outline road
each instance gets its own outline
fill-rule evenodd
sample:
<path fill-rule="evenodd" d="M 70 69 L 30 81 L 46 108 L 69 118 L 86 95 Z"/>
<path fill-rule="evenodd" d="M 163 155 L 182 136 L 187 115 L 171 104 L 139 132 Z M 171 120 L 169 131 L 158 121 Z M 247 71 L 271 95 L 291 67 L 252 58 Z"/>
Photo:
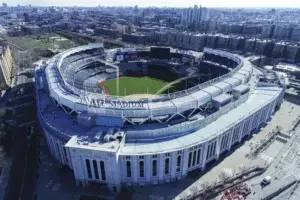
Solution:
<path fill-rule="evenodd" d="M 21 74 L 31 69 L 21 69 L 17 68 L 16 73 L 16 83 L 10 91 L 8 97 L 7 107 L 14 108 L 9 110 L 8 109 L 6 117 L 8 121 L 14 121 L 10 127 L 12 129 L 13 137 L 13 156 L 12 167 L 7 194 L 7 200 L 28 200 L 33 199 L 37 167 L 37 159 L 36 136 L 28 137 L 27 127 L 36 122 L 36 113 L 34 91 L 34 85 L 31 78 Z"/>

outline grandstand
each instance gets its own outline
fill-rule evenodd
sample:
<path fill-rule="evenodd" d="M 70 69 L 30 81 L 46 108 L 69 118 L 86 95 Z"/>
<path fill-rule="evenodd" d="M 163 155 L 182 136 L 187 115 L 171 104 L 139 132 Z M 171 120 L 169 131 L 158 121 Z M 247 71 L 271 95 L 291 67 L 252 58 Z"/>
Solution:
<path fill-rule="evenodd" d="M 77 185 L 85 185 L 91 183 L 107 184 L 112 190 L 119 190 L 122 185 L 134 185 L 155 184 L 173 181 L 183 178 L 191 171 L 197 169 L 204 170 L 206 165 L 214 160 L 218 160 L 220 154 L 230 150 L 231 146 L 242 141 L 244 137 L 249 136 L 268 120 L 282 101 L 285 88 L 275 76 L 270 76 L 252 66 L 249 61 L 240 56 L 219 50 L 205 49 L 201 56 L 196 52 L 187 55 L 170 48 L 121 49 L 105 50 L 102 44 L 90 44 L 65 51 L 53 57 L 47 67 L 36 70 L 36 92 L 39 121 L 51 153 L 59 162 L 72 168 Z M 146 91 L 137 89 L 143 84 L 156 88 Z M 145 83 L 145 79 L 140 77 L 146 77 L 157 82 Z M 166 52 L 165 56 L 158 55 L 155 51 Z M 115 92 L 108 93 L 107 89 L 115 88 Z M 140 93 L 150 93 L 158 95 L 147 96 Z M 128 88 L 127 93 L 120 93 L 124 88 Z M 128 98 L 128 94 L 136 94 L 132 98 Z M 161 85 L 155 85 L 159 80 Z"/>

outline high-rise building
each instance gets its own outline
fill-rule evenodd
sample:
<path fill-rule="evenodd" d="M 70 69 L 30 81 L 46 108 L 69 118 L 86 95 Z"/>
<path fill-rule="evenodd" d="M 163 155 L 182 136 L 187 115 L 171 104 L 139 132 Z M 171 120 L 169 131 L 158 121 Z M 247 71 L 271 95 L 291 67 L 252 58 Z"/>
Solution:
<path fill-rule="evenodd" d="M 292 33 L 292 28 L 288 26 L 275 26 L 273 36 L 273 38 L 278 39 L 285 40 L 290 39 L 290 37 Z"/>
<path fill-rule="evenodd" d="M 4 3 L 2 3 L 3 8 L 7 8 L 7 3 L 2 2 Z"/>
<path fill-rule="evenodd" d="M 8 46 L 6 47 L 0 47 L 0 82 L 4 83 L 8 85 L 12 84 L 11 83 L 11 79 L 13 66 L 13 60 L 11 52 Z"/>
<path fill-rule="evenodd" d="M 262 34 L 261 32 L 262 37 L 269 38 L 271 38 L 273 36 L 274 28 L 276 26 L 272 25 L 266 25 L 262 27 Z"/>
<path fill-rule="evenodd" d="M 300 41 L 300 29 L 299 28 L 295 28 L 292 30 L 291 39 L 291 40 L 298 41 Z"/>
<path fill-rule="evenodd" d="M 195 5 L 192 9 L 192 7 L 188 8 L 182 10 L 181 23 L 184 24 L 194 23 L 197 24 L 201 22 L 201 21 L 205 21 L 209 19 L 210 14 L 208 9 L 200 6 Z"/>

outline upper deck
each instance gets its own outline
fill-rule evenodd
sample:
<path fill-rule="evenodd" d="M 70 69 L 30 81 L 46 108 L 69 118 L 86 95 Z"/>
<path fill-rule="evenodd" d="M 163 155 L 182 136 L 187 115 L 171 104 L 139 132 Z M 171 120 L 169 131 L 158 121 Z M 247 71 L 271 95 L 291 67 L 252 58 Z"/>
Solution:
<path fill-rule="evenodd" d="M 107 96 L 102 93 L 95 93 L 79 89 L 71 85 L 63 77 L 62 73 L 66 73 L 62 69 L 61 65 L 63 61 L 67 56 L 87 49 L 100 48 L 102 45 L 92 45 L 70 50 L 54 57 L 46 68 L 45 71 L 51 97 L 57 101 L 60 105 L 64 105 L 72 111 L 79 113 L 86 112 L 96 115 L 100 114 L 106 116 L 113 117 L 134 118 L 144 118 L 178 114 L 193 109 L 197 108 L 211 101 L 215 97 L 222 94 L 230 92 L 237 86 L 249 83 L 253 70 L 251 63 L 242 57 L 222 51 L 209 49 L 205 49 L 205 52 L 223 57 L 234 61 L 239 64 L 228 73 L 222 76 L 185 90 L 160 96 L 160 97 L 152 99 L 125 99 L 121 97 L 115 97 Z M 123 106 L 124 102 L 135 102 L 137 106 L 127 107 Z M 101 101 L 101 104 L 94 104 L 90 101 Z M 109 65 L 114 65 L 111 63 L 105 62 Z"/>

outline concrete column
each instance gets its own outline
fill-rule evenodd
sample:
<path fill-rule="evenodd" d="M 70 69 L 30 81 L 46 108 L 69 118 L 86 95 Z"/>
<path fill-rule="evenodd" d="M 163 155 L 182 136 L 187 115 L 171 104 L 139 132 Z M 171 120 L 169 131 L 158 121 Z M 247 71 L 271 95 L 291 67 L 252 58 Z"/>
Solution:
<path fill-rule="evenodd" d="M 137 183 L 138 181 L 139 171 L 138 160 L 138 156 L 131 156 L 133 157 L 132 160 L 131 164 L 132 166 L 132 170 L 133 168 L 132 173 L 134 183 Z"/>
<path fill-rule="evenodd" d="M 243 135 L 246 136 L 244 135 L 249 135 L 249 131 L 251 122 L 251 118 L 248 117 L 245 121 L 245 122 L 244 126 L 248 126 L 248 128 L 246 129 L 243 128 Z M 244 131 L 245 129 L 245 133 Z"/>
<path fill-rule="evenodd" d="M 164 154 L 160 154 L 158 160 L 157 158 L 158 162 L 158 166 L 157 170 L 158 168 L 158 173 L 159 181 L 163 181 L 164 179 L 164 161 L 165 157 Z"/>
<path fill-rule="evenodd" d="M 194 167 L 196 165 L 197 155 L 197 150 L 196 149 L 192 151 L 192 158 L 191 167 Z"/>
<path fill-rule="evenodd" d="M 270 115 L 270 116 L 274 113 L 276 105 L 276 101 L 274 101 L 274 102 L 271 114 Z"/>
<path fill-rule="evenodd" d="M 171 165 L 170 173 L 171 175 L 171 179 L 174 179 L 175 181 L 176 177 L 177 161 L 177 157 L 180 155 L 176 152 L 173 152 L 171 155 L 170 159 L 171 158 L 170 166 Z"/>
<path fill-rule="evenodd" d="M 235 129 L 232 128 L 229 133 L 229 139 L 228 150 L 230 151 L 231 150 L 232 142 L 233 135 L 234 131 L 233 130 Z"/>
<path fill-rule="evenodd" d="M 119 168 L 119 166 L 117 162 L 117 156 L 115 155 L 106 160 L 104 160 L 103 159 L 106 173 L 106 178 L 107 182 L 111 183 L 116 190 L 117 191 L 119 191 L 121 183 L 121 172 Z"/>
<path fill-rule="evenodd" d="M 249 132 L 248 130 L 249 134 L 251 134 L 253 121 L 255 117 L 255 114 L 252 114 L 250 117 L 249 128 Z"/>
<path fill-rule="evenodd" d="M 269 108 L 269 105 L 263 108 L 260 120 L 260 124 L 262 124 L 266 122 L 266 120 Z"/>
<path fill-rule="evenodd" d="M 245 122 L 245 120 L 243 120 L 239 125 L 239 135 L 238 133 L 239 137 L 239 144 L 241 142 L 243 135 L 243 129 Z"/>
<path fill-rule="evenodd" d="M 208 151 L 208 142 L 206 142 L 203 146 L 201 151 L 202 155 L 200 159 L 201 167 L 202 172 L 205 168 L 206 162 L 206 158 Z"/>
<path fill-rule="evenodd" d="M 70 153 L 69 148 L 65 147 L 67 153 L 68 159 L 68 164 L 71 169 L 73 169 L 72 162 L 71 161 L 71 157 Z"/>
<path fill-rule="evenodd" d="M 276 102 L 272 101 L 269 106 L 267 113 L 267 115 L 266 120 L 267 120 L 271 117 L 272 113 L 272 110 L 273 106 L 275 103 Z"/>
<path fill-rule="evenodd" d="M 93 163 L 93 159 L 90 159 L 89 157 L 90 168 L 92 176 L 92 179 L 95 179 L 95 176 Z M 98 166 L 98 163 L 97 164 Z"/>
<path fill-rule="evenodd" d="M 225 135 L 222 136 L 222 135 L 218 137 L 217 140 L 216 147 L 216 151 L 217 161 L 219 158 L 220 151 L 221 145 L 222 137 L 224 137 Z"/>
<path fill-rule="evenodd" d="M 218 153 L 217 151 L 219 150 L 217 150 L 218 144 L 218 139 L 214 141 L 213 146 L 214 144 L 213 149 L 213 157 L 218 156 L 217 152 Z"/>
<path fill-rule="evenodd" d="M 183 149 L 182 166 L 182 173 L 184 177 L 187 173 L 188 163 L 189 152 L 189 149 L 185 149 L 184 151 Z"/>
<path fill-rule="evenodd" d="M 226 145 L 224 149 L 228 149 L 228 147 L 230 144 L 230 132 L 227 132 L 226 137 Z"/>
<path fill-rule="evenodd" d="M 251 130 L 255 130 L 256 128 L 257 120 L 256 120 L 258 116 L 258 113 L 255 113 L 253 116 L 252 124 L 251 129 Z"/>
<path fill-rule="evenodd" d="M 144 163 L 145 161 L 144 165 L 145 164 L 144 168 L 145 172 L 145 177 L 147 182 L 150 181 L 152 173 L 152 163 L 151 161 L 152 155 L 147 155 L 146 157 L 145 155 Z"/>
<path fill-rule="evenodd" d="M 261 108 L 259 112 L 258 119 L 257 127 L 258 129 L 261 123 L 260 119 L 261 119 L 262 114 L 264 110 L 264 108 Z"/>
<path fill-rule="evenodd" d="M 47 141 L 48 145 L 48 147 L 53 157 L 55 154 L 55 150 L 54 152 L 53 145 L 51 140 L 51 136 L 49 136 L 47 131 L 43 129 L 44 133 L 44 135 L 47 137 L 45 137 Z"/>
<path fill-rule="evenodd" d="M 100 162 L 102 160 L 97 159 L 96 162 L 97 160 L 97 165 L 99 177 L 99 180 L 102 180 L 102 175 L 101 171 Z M 125 174 L 124 174 L 126 178 L 127 173 L 126 175 L 126 164 L 125 166 Z M 124 170 L 123 169 L 123 171 L 124 171 Z M 122 172 L 121 171 L 121 173 L 122 173 Z"/>
<path fill-rule="evenodd" d="M 66 156 L 64 152 L 64 145 L 61 141 L 57 141 L 59 142 L 59 147 L 60 151 L 63 164 L 67 164 L 66 160 Z"/>
<path fill-rule="evenodd" d="M 206 159 L 209 159 L 211 158 L 213 150 L 213 143 L 209 143 L 211 144 L 208 144 L 208 151 L 207 149 L 208 153 L 207 151 L 208 158 L 206 156 Z"/>
<path fill-rule="evenodd" d="M 73 166 L 73 170 L 74 176 L 77 181 L 82 181 L 84 184 L 87 180 L 87 172 L 85 163 L 85 159 L 81 158 L 80 155 L 72 154 L 72 161 L 71 161 Z"/>
<path fill-rule="evenodd" d="M 201 158 L 203 149 L 202 146 L 198 148 L 197 151 L 197 162 L 199 158 L 199 163 L 198 161 L 196 165 L 198 166 L 196 167 L 200 167 L 201 165 Z"/>
<path fill-rule="evenodd" d="M 55 154 L 56 159 L 60 162 L 61 162 L 59 155 L 59 154 L 56 144 L 55 138 L 51 137 L 51 140 L 52 144 Z"/>

